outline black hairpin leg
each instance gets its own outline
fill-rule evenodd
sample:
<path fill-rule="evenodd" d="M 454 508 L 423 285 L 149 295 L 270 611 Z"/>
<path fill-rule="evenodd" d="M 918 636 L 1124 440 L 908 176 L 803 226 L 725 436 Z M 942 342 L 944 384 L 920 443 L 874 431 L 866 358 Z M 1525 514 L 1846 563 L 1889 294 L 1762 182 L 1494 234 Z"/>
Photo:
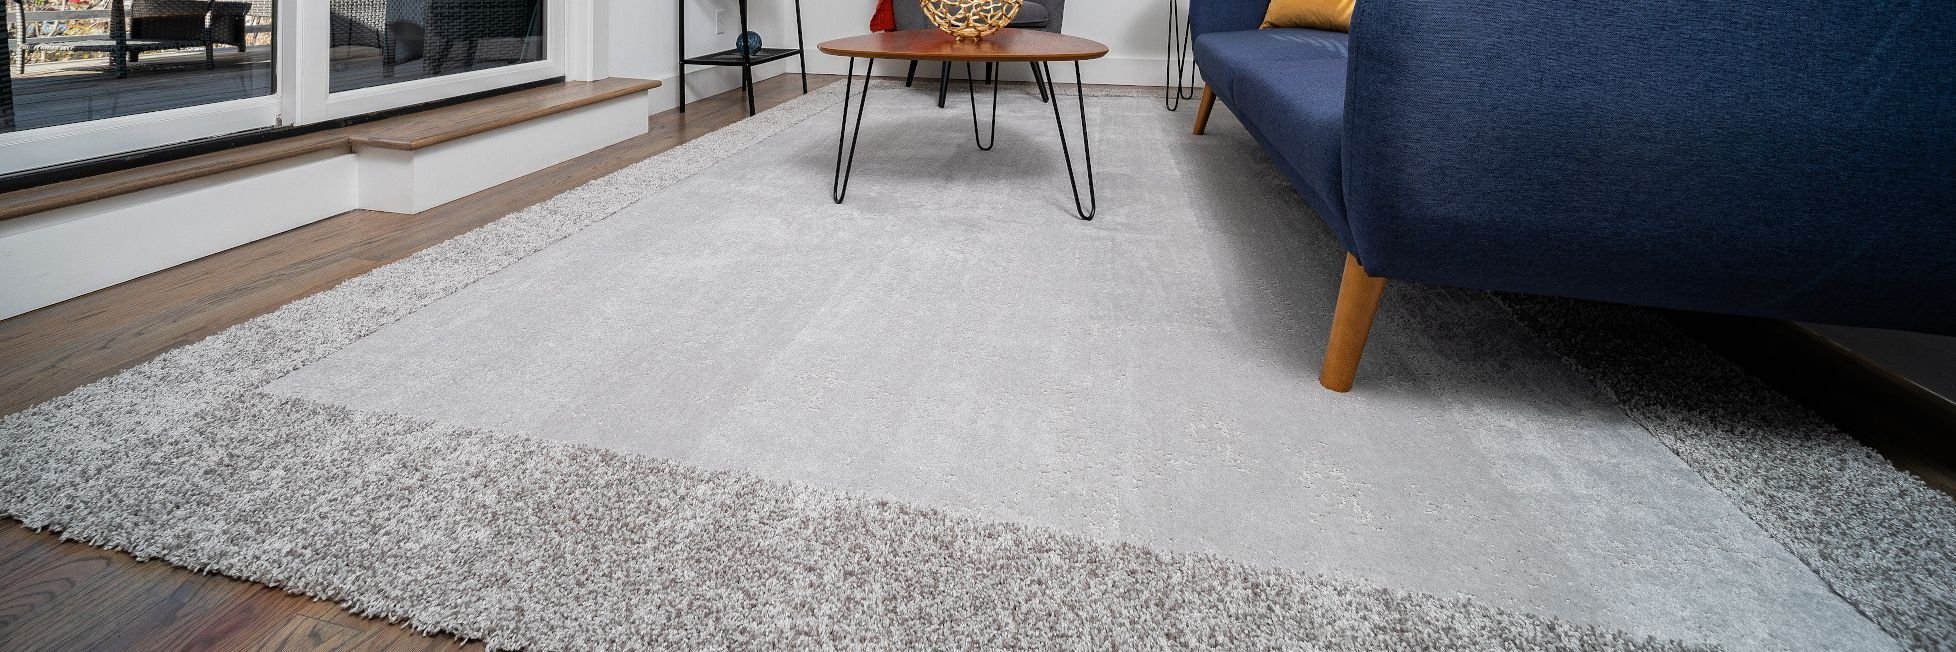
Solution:
<path fill-rule="evenodd" d="M 873 77 L 874 58 L 869 59 L 865 70 L 864 83 L 856 112 L 855 127 L 852 134 L 849 124 L 849 108 L 848 103 L 853 87 L 853 73 L 855 58 L 851 56 L 845 83 L 845 97 L 842 106 L 842 125 L 838 140 L 838 149 L 834 179 L 832 183 L 832 198 L 836 204 L 842 204 L 847 193 L 848 184 L 853 168 L 853 160 L 860 133 L 864 110 L 867 102 L 867 92 Z M 847 152 L 846 163 L 844 156 L 845 144 Z"/>
<path fill-rule="evenodd" d="M 1043 64 L 1039 62 L 1032 62 L 1031 66 L 1035 84 L 1039 92 L 1042 104 L 1050 101 L 1049 93 L 1042 69 Z"/>
<path fill-rule="evenodd" d="M 1080 195 L 1078 182 L 1060 108 L 1061 101 L 1048 63 L 1041 63 L 1043 75 L 1048 85 L 1052 86 L 1052 101 L 1061 144 L 1067 167 L 1078 217 L 1083 220 L 1092 220 L 1097 212 L 1097 195 L 1095 185 L 1085 102 L 1084 85 L 1080 75 L 1080 63 L 1074 62 L 1079 105 L 1083 158 L 1087 179 L 1087 202 L 1083 204 Z"/>
<path fill-rule="evenodd" d="M 943 108 L 947 105 L 948 89 L 951 83 L 952 63 L 948 61 L 942 62 L 940 81 L 940 92 L 938 100 L 938 107 Z"/>
<path fill-rule="evenodd" d="M 1168 55 L 1166 63 L 1165 108 L 1169 111 L 1177 111 L 1182 101 L 1194 99 L 1196 91 L 1193 82 L 1194 68 L 1187 63 L 1191 52 L 1192 30 L 1189 23 L 1180 16 L 1179 0 L 1169 0 L 1168 42 Z"/>
<path fill-rule="evenodd" d="M 980 151 L 990 151 L 996 143 L 997 114 L 999 85 L 992 83 L 992 105 L 991 132 L 989 140 L 981 133 L 980 123 L 977 108 L 975 87 L 978 83 L 972 75 L 972 65 L 967 61 L 967 88 L 970 101 L 973 121 L 974 136 Z"/>

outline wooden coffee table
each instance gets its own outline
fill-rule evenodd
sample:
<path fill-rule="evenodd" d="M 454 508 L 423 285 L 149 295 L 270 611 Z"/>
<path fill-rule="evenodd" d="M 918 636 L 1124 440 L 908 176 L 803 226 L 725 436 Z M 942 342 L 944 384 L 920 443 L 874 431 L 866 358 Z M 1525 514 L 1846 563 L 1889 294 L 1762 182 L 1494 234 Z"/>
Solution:
<path fill-rule="evenodd" d="M 1090 221 L 1096 215 L 1097 205 L 1083 84 L 1080 80 L 1080 61 L 1102 58 L 1109 52 L 1106 46 L 1092 40 L 1048 32 L 1008 28 L 976 41 L 960 41 L 937 29 L 883 32 L 822 42 L 818 47 L 823 53 L 850 58 L 834 179 L 832 185 L 832 199 L 840 205 L 846 196 L 875 59 L 888 59 L 966 63 L 968 95 L 971 99 L 974 136 L 980 151 L 989 151 L 995 145 L 998 85 L 993 84 L 991 133 L 989 143 L 982 130 L 976 102 L 976 80 L 971 63 L 1029 63 L 1033 68 L 1034 78 L 1041 91 L 1043 100 L 1050 98 L 1079 218 Z M 1073 62 L 1075 71 L 1084 164 L 1088 189 L 1086 200 L 1082 200 L 1051 67 L 1052 62 Z M 857 58 L 868 59 L 852 132 L 848 103 L 854 91 L 854 69 Z"/>

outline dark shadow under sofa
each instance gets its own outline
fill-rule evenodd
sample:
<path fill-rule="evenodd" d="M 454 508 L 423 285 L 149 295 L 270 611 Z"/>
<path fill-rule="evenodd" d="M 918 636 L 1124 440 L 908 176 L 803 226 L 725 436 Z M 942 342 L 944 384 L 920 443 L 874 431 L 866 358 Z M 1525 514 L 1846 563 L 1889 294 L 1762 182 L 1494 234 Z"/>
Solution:
<path fill-rule="evenodd" d="M 1216 99 L 1237 116 L 1349 253 L 1321 382 L 1337 392 L 1350 389 L 1385 279 L 1784 319 L 1956 334 L 1956 73 L 1956 3 L 1911 1 L 1862 4 L 1800 0 L 1682 1 L 1591 4 L 1545 0 L 1469 5 L 1441 0 L 1360 0 L 1350 34 L 1302 29 L 1259 29 L 1269 0 L 1191 0 L 1195 58 L 1207 86 L 1194 130 L 1200 134 Z"/>

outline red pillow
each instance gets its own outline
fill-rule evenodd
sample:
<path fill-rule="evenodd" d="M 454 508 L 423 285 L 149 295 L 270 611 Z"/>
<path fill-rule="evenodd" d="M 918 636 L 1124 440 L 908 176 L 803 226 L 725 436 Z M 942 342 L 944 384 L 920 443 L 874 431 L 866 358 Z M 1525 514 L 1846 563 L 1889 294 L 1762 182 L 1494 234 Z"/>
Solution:
<path fill-rule="evenodd" d="M 873 32 L 892 31 L 896 29 L 894 17 L 892 0 L 878 0 L 877 6 L 870 22 L 870 30 Z"/>

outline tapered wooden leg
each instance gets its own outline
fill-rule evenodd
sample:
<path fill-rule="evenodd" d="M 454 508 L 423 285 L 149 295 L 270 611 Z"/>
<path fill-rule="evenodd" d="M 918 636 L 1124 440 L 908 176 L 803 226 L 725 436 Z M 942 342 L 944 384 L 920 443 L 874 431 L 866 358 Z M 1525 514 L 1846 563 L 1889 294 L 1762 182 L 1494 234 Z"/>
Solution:
<path fill-rule="evenodd" d="M 1193 131 L 1193 135 L 1203 135 L 1212 110 L 1216 100 L 1216 96 L 1214 92 L 1209 86 L 1205 85 L 1197 112 Z"/>
<path fill-rule="evenodd" d="M 1352 389 L 1357 369 L 1366 345 L 1386 280 L 1369 275 L 1353 254 L 1347 255 L 1328 346 L 1322 368 L 1320 381 L 1325 388 L 1338 392 L 1347 392 Z"/>

